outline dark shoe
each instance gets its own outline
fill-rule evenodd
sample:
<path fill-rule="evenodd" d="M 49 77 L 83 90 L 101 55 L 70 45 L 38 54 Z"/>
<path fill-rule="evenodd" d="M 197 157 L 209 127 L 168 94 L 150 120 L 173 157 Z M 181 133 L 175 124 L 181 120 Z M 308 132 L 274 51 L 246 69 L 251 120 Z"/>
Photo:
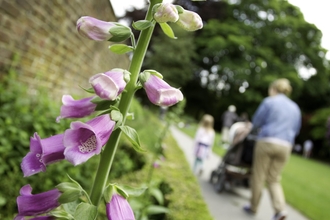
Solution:
<path fill-rule="evenodd" d="M 246 213 L 250 215 L 255 215 L 255 213 L 251 208 L 249 205 L 247 205 L 243 207 L 243 209 L 245 212 Z"/>
<path fill-rule="evenodd" d="M 274 220 L 285 220 L 287 216 L 286 212 L 282 211 L 280 212 L 275 214 L 275 216 L 271 219 Z"/>

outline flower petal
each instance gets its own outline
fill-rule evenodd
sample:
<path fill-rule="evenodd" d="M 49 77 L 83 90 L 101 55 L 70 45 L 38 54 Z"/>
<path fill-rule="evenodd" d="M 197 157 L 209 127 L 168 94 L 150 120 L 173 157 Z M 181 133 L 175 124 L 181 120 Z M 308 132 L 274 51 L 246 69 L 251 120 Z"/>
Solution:
<path fill-rule="evenodd" d="M 110 203 L 107 203 L 106 206 L 106 211 L 108 220 L 135 220 L 134 214 L 133 211 L 128 202 L 125 198 L 118 194 L 114 194 L 111 199 Z"/>
<path fill-rule="evenodd" d="M 19 213 L 18 216 L 33 216 L 45 213 L 59 206 L 58 199 L 60 197 L 61 193 L 58 189 L 55 189 L 34 195 L 26 193 L 29 191 L 33 191 L 30 185 L 26 185 L 22 187 L 21 191 L 21 195 L 17 197 L 17 204 Z"/>
<path fill-rule="evenodd" d="M 66 159 L 74 165 L 78 165 L 85 162 L 90 158 L 96 154 L 99 154 L 103 145 L 107 142 L 114 127 L 115 122 L 110 119 L 109 115 L 101 115 L 91 120 L 86 123 L 79 122 L 75 122 L 71 123 L 71 128 L 65 131 L 64 136 L 63 142 L 65 147 L 64 154 Z"/>
<path fill-rule="evenodd" d="M 63 144 L 63 140 L 64 134 L 58 134 L 41 140 L 42 147 L 43 151 L 42 160 L 44 164 L 48 164 L 56 162 L 64 159 L 64 152 L 65 148 Z"/>
<path fill-rule="evenodd" d="M 33 174 L 38 173 L 42 171 L 44 172 L 46 169 L 46 167 L 41 158 L 42 154 L 41 140 L 38 134 L 36 133 L 33 135 L 35 136 L 30 138 L 30 151 L 23 159 L 21 164 L 21 168 L 25 177 L 33 175 Z"/>
<path fill-rule="evenodd" d="M 81 118 L 89 115 L 93 113 L 94 112 L 97 105 L 91 102 L 91 100 L 96 96 L 81 99 L 79 100 L 74 100 L 72 96 L 68 95 L 63 95 L 62 100 L 63 105 L 61 106 L 61 110 L 59 118 L 58 116 L 56 120 L 58 123 L 60 119 L 65 118 Z"/>
<path fill-rule="evenodd" d="M 46 165 L 64 159 L 64 155 L 63 134 L 55 135 L 45 139 L 41 139 L 37 133 L 33 135 L 35 136 L 30 139 L 30 151 L 23 159 L 21 164 L 21 168 L 23 172 L 24 177 L 33 175 L 42 171 L 46 171 Z"/>

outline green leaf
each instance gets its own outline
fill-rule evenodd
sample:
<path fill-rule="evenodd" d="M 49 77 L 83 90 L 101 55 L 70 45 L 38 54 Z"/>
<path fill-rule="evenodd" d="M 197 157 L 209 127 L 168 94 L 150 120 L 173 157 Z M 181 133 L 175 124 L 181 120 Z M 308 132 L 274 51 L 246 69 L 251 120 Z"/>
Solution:
<path fill-rule="evenodd" d="M 125 186 L 121 186 L 129 196 L 137 197 L 141 195 L 145 192 L 148 187 L 134 188 L 133 187 L 124 185 Z"/>
<path fill-rule="evenodd" d="M 83 88 L 83 87 L 79 85 L 80 88 L 89 93 L 95 94 L 95 92 L 93 88 L 87 88 L 89 89 Z"/>
<path fill-rule="evenodd" d="M 75 212 L 78 205 L 79 205 L 78 201 L 75 201 L 73 202 L 62 204 L 62 208 L 63 207 L 65 211 L 73 216 Z"/>
<path fill-rule="evenodd" d="M 128 120 L 134 120 L 134 113 L 127 113 L 126 118 Z"/>
<path fill-rule="evenodd" d="M 158 202 L 158 203 L 162 205 L 164 202 L 163 194 L 160 189 L 156 188 L 150 188 L 149 191 L 151 195 L 153 195 Z"/>
<path fill-rule="evenodd" d="M 118 99 L 112 100 L 106 100 L 102 99 L 99 97 L 95 97 L 95 98 L 91 100 L 91 102 L 97 105 L 95 109 L 96 111 L 100 111 L 107 110 L 111 107 L 110 106 L 117 104 L 118 100 L 119 101 Z"/>
<path fill-rule="evenodd" d="M 111 110 L 110 115 L 111 119 L 116 122 L 116 124 L 114 128 L 115 131 L 120 125 L 122 125 L 123 120 L 123 116 L 121 112 L 118 110 Z"/>
<path fill-rule="evenodd" d="M 128 126 L 119 126 L 119 127 L 121 130 L 123 132 L 133 145 L 134 149 L 139 152 L 144 152 L 146 151 L 141 148 L 139 137 L 135 129 L 132 128 Z"/>
<path fill-rule="evenodd" d="M 123 120 L 123 116 L 121 112 L 117 110 L 112 110 L 110 114 L 112 120 L 115 121 L 121 121 Z"/>
<path fill-rule="evenodd" d="M 99 102 L 98 102 L 96 107 L 95 110 L 97 111 L 101 111 L 109 109 L 111 105 L 116 104 L 117 100 L 113 101 L 109 100 L 103 100 Z"/>
<path fill-rule="evenodd" d="M 56 186 L 57 189 L 62 192 L 61 196 L 59 197 L 58 202 L 62 204 L 72 202 L 78 199 L 82 194 L 83 190 L 80 185 L 76 182 L 63 182 Z"/>
<path fill-rule="evenodd" d="M 134 29 L 142 31 L 140 30 L 143 30 L 149 28 L 152 24 L 153 23 L 147 20 L 138 20 L 140 21 L 133 22 L 132 26 L 133 26 Z"/>
<path fill-rule="evenodd" d="M 103 196 L 105 200 L 106 203 L 109 203 L 111 200 L 112 196 L 114 192 L 114 186 L 113 184 L 109 184 L 104 191 Z"/>
<path fill-rule="evenodd" d="M 147 207 L 147 213 L 151 215 L 153 214 L 168 213 L 169 211 L 169 209 L 162 206 L 152 205 L 151 205 Z"/>
<path fill-rule="evenodd" d="M 110 51 L 117 54 L 125 54 L 125 53 L 133 51 L 135 49 L 131 46 L 129 46 L 125 44 L 115 44 L 110 46 L 109 47 Z"/>
<path fill-rule="evenodd" d="M 51 215 L 55 217 L 57 218 L 55 219 L 61 219 L 74 220 L 74 217 L 70 214 L 63 210 L 55 210 L 49 213 L 51 214 Z"/>
<path fill-rule="evenodd" d="M 121 187 L 117 185 L 115 185 L 116 190 L 120 195 L 126 199 L 129 197 L 129 194 Z"/>
<path fill-rule="evenodd" d="M 58 202 L 62 204 L 69 203 L 76 201 L 82 194 L 82 191 L 80 190 L 69 190 L 64 192 L 63 192 L 60 197 L 59 196 Z"/>
<path fill-rule="evenodd" d="M 74 215 L 74 219 L 79 220 L 95 220 L 97 216 L 98 212 L 97 211 L 97 207 L 93 205 L 86 203 L 80 203 L 77 207 L 77 208 Z"/>
<path fill-rule="evenodd" d="M 109 41 L 115 42 L 119 42 L 123 41 L 127 39 L 131 36 L 131 30 L 127 26 L 121 25 L 117 25 L 119 26 L 113 27 L 111 28 L 109 32 L 114 36 L 110 38 Z"/>
<path fill-rule="evenodd" d="M 161 28 L 165 34 L 169 37 L 173 39 L 177 39 L 177 37 L 175 37 L 174 33 L 171 27 L 166 23 L 160 23 L 158 24 L 162 27 Z"/>

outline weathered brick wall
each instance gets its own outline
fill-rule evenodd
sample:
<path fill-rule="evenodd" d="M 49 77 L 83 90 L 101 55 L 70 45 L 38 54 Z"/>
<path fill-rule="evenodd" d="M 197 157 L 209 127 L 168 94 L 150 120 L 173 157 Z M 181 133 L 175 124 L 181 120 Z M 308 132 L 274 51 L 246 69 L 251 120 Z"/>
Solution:
<path fill-rule="evenodd" d="M 47 88 L 50 92 L 50 96 L 66 94 L 79 95 L 83 92 L 78 86 L 89 87 L 88 80 L 91 75 L 109 70 L 116 67 L 124 68 L 128 69 L 128 57 L 124 55 L 121 56 L 113 54 L 108 50 L 109 42 L 97 42 L 81 37 L 76 30 L 76 21 L 82 16 L 88 15 L 102 20 L 111 21 L 117 21 L 109 0 L 0 0 L 0 84 L 1 82 L 1 77 L 8 73 L 10 66 L 18 73 L 19 79 L 28 84 L 30 88 L 27 92 L 33 94 L 38 94 L 39 86 Z M 18 58 L 18 62 L 13 62 L 14 57 Z"/>

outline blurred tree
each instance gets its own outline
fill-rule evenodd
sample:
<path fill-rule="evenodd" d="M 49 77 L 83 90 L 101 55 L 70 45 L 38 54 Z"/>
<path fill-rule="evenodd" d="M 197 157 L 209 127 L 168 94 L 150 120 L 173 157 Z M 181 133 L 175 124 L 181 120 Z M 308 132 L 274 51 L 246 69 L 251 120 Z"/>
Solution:
<path fill-rule="evenodd" d="M 182 5 L 186 9 L 197 12 L 202 18 L 204 22 L 204 28 L 191 35 L 181 37 L 177 40 L 167 39 L 161 32 L 156 32 L 157 36 L 152 43 L 146 67 L 159 70 L 169 82 L 182 86 L 182 90 L 187 100 L 185 112 L 197 118 L 204 113 L 209 113 L 215 116 L 216 123 L 215 128 L 220 129 L 220 117 L 230 104 L 236 105 L 238 113 L 247 112 L 251 117 L 261 101 L 267 94 L 269 83 L 278 78 L 283 77 L 290 79 L 293 88 L 292 99 L 298 103 L 304 115 L 313 115 L 316 110 L 330 106 L 330 65 L 325 56 L 327 51 L 320 46 L 322 33 L 316 26 L 305 21 L 300 9 L 283 0 L 224 0 L 220 1 L 210 0 L 205 1 L 175 0 L 174 4 Z M 304 119 L 304 127 L 308 127 L 309 121 Z M 316 132 L 307 128 L 303 133 Z M 170 52 L 170 48 L 174 49 L 174 53 Z M 188 59 L 181 59 L 188 55 Z M 311 129 L 318 129 L 314 125 Z M 185 73 L 182 79 L 181 73 Z"/>
<path fill-rule="evenodd" d="M 303 111 L 311 112 L 330 103 L 329 96 L 329 61 L 325 59 L 326 50 L 320 46 L 322 34 L 313 24 L 307 23 L 299 9 L 283 0 L 238 0 L 195 2 L 185 0 L 179 0 L 175 2 L 188 8 L 192 8 L 198 11 L 205 22 L 204 28 L 197 33 L 195 41 L 198 57 L 195 61 L 200 69 L 196 75 L 200 80 L 202 86 L 214 91 L 216 95 L 223 97 L 221 106 L 223 110 L 230 104 L 245 107 L 242 111 L 253 112 L 264 96 L 266 96 L 269 83 L 279 77 L 284 77 L 290 80 L 294 88 L 292 98 L 299 104 Z M 188 98 L 187 103 L 187 109 L 200 108 L 199 101 L 189 102 Z M 311 77 L 297 74 L 303 71 L 313 75 Z"/>
<path fill-rule="evenodd" d="M 192 61 L 193 59 L 197 59 L 197 55 L 195 53 L 195 46 L 193 40 L 193 35 L 191 32 L 187 32 L 183 30 L 174 24 L 175 25 L 171 25 L 177 38 L 178 39 L 172 39 L 161 33 L 156 37 L 153 40 L 151 47 L 146 56 L 146 59 L 144 64 L 144 68 L 150 69 L 154 69 L 161 73 L 166 81 L 171 85 L 175 87 L 179 87 L 184 85 L 188 80 L 191 80 L 193 71 L 196 67 Z"/>

